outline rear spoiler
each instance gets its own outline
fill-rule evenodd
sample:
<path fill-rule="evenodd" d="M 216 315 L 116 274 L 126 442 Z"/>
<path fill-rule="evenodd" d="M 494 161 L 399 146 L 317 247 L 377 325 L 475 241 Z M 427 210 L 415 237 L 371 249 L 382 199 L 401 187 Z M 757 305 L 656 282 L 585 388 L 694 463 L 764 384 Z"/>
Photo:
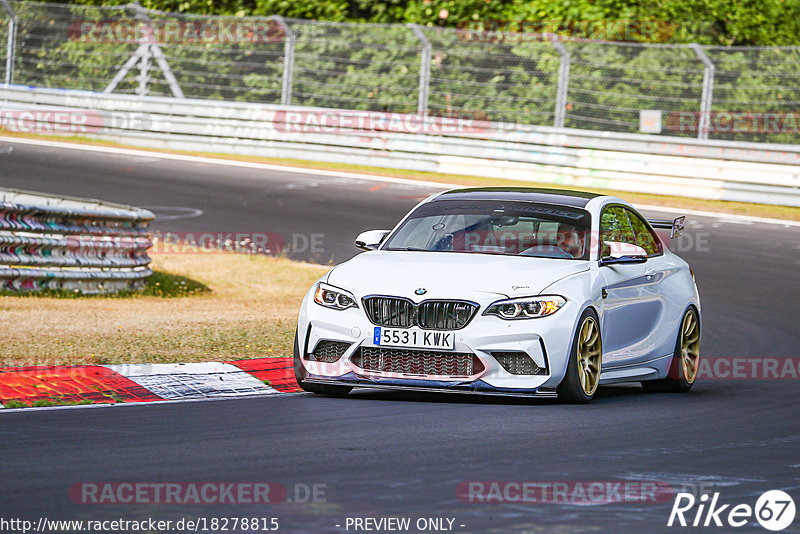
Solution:
<path fill-rule="evenodd" d="M 653 228 L 666 229 L 670 229 L 670 239 L 676 238 L 683 234 L 685 220 L 685 216 L 680 216 L 673 220 L 669 220 L 647 219 Z"/>

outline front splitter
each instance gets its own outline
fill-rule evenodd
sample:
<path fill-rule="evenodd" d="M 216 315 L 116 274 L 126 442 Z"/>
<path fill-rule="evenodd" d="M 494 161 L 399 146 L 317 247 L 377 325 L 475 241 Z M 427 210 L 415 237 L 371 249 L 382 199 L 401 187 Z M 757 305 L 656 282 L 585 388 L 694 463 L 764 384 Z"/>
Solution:
<path fill-rule="evenodd" d="M 325 377 L 310 375 L 303 379 L 306 382 L 312 383 L 355 387 L 442 393 L 453 393 L 481 395 L 520 397 L 557 398 L 556 388 L 534 388 L 530 389 L 510 388 L 498 388 L 480 380 L 469 382 L 458 382 L 415 379 L 385 379 L 377 378 L 367 379 L 360 377 L 354 373 L 349 373 L 335 379 Z"/>

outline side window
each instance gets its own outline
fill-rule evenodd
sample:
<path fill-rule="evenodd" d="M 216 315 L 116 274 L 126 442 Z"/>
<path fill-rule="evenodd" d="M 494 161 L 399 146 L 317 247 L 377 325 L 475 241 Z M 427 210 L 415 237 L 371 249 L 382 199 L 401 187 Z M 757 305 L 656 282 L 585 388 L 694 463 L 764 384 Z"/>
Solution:
<path fill-rule="evenodd" d="M 600 226 L 600 231 L 602 243 L 601 250 L 601 257 L 606 257 L 609 253 L 609 249 L 606 242 L 618 242 L 636 245 L 636 240 L 624 209 L 617 206 L 612 206 L 604 209 L 601 215 Z"/>
<path fill-rule="evenodd" d="M 636 238 L 636 244 L 641 247 L 647 252 L 648 256 L 660 255 L 663 251 L 660 239 L 651 231 L 644 220 L 635 212 L 626 209 L 628 216 Z"/>

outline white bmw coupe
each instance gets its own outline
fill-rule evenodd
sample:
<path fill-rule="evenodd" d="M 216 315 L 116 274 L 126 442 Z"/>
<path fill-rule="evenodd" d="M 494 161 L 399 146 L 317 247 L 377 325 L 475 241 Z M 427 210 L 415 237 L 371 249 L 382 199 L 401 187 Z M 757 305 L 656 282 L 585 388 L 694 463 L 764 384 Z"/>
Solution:
<path fill-rule="evenodd" d="M 640 382 L 648 390 L 686 392 L 693 386 L 699 365 L 701 314 L 698 292 L 689 265 L 669 250 L 653 227 L 671 228 L 671 238 L 682 232 L 683 218 L 667 221 L 647 221 L 629 203 L 619 198 L 574 191 L 525 188 L 456 189 L 429 197 L 406 215 L 394 229 L 363 232 L 354 244 L 367 251 L 328 271 L 307 293 L 300 310 L 294 349 L 294 365 L 297 382 L 303 390 L 330 395 L 346 395 L 353 387 L 402 389 L 499 395 L 555 396 L 567 402 L 589 402 L 601 384 Z"/>

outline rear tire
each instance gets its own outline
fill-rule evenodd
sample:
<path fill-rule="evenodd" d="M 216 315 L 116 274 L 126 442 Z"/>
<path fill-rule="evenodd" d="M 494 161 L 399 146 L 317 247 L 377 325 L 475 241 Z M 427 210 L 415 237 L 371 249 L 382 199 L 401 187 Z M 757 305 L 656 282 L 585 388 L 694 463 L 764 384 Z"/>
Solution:
<path fill-rule="evenodd" d="M 318 394 L 334 396 L 346 396 L 352 389 L 352 387 L 323 384 L 316 384 L 303 381 L 307 377 L 307 373 L 302 363 L 299 347 L 298 336 L 296 331 L 294 342 L 294 370 L 296 381 L 299 387 L 304 391 Z"/>
<path fill-rule="evenodd" d="M 700 361 L 699 347 L 700 339 L 700 322 L 695 308 L 689 308 L 685 313 L 681 321 L 677 337 L 675 351 L 672 358 L 668 376 L 664 379 L 642 382 L 643 389 L 648 392 L 659 392 L 682 393 L 688 392 L 692 387 L 696 379 Z"/>
<path fill-rule="evenodd" d="M 562 402 L 582 404 L 590 402 L 594 397 L 598 387 L 602 364 L 602 345 L 598 318 L 595 312 L 588 307 L 581 316 L 574 336 L 567 366 L 567 371 L 564 378 L 557 388 L 558 397 Z"/>

